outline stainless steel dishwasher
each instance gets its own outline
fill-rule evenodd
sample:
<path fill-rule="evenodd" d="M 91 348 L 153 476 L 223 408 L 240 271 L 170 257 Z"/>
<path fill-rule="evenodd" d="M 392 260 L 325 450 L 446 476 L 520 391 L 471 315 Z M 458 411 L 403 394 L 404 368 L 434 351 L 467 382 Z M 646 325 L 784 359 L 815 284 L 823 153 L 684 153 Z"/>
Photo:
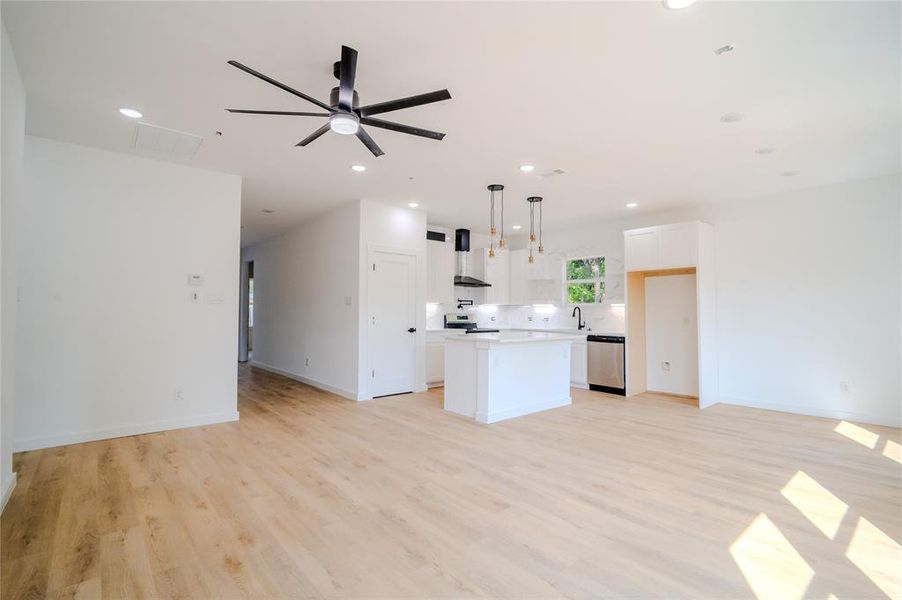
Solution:
<path fill-rule="evenodd" d="M 588 335 L 587 340 L 588 381 L 590 390 L 598 391 L 625 396 L 625 336 Z"/>

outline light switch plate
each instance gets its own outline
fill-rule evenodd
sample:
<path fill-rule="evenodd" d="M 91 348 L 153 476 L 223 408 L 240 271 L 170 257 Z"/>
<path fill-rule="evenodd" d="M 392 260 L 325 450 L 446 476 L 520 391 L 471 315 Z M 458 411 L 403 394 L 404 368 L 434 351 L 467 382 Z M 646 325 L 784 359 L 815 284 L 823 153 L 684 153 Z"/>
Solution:
<path fill-rule="evenodd" d="M 188 274 L 188 284 L 192 286 L 202 286 L 204 282 L 203 274 Z"/>

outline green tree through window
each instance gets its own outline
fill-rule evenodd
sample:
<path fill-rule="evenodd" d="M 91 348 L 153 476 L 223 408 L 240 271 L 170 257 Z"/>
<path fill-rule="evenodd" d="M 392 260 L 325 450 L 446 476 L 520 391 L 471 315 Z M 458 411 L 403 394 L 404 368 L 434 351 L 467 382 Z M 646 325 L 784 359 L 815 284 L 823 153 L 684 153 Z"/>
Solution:
<path fill-rule="evenodd" d="M 605 287 L 604 279 L 605 269 L 605 257 L 592 257 L 588 258 L 568 259 L 566 263 L 566 279 L 565 283 L 568 303 L 574 304 L 601 303 L 604 297 Z"/>

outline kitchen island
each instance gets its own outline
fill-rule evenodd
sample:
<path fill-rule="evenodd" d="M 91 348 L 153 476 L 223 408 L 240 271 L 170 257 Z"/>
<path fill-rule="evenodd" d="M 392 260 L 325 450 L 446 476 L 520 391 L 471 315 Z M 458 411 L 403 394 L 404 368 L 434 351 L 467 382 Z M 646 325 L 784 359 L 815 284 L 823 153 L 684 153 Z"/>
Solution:
<path fill-rule="evenodd" d="M 572 343 L 582 336 L 568 334 L 536 332 L 502 332 L 447 336 L 445 354 L 444 409 L 487 424 L 570 404 L 570 356 Z"/>

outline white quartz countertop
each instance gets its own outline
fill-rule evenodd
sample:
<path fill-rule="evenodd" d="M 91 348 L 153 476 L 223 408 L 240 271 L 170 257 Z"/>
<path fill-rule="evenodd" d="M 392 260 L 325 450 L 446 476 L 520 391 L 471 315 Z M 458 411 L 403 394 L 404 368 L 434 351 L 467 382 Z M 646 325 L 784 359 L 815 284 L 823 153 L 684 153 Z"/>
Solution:
<path fill-rule="evenodd" d="M 552 333 L 567 334 L 580 337 L 584 339 L 589 335 L 618 336 L 625 336 L 624 332 L 617 332 L 598 330 L 556 329 L 541 329 L 511 328 L 507 329 L 499 328 L 502 333 L 522 332 L 539 333 Z M 428 329 L 427 332 L 431 334 L 442 334 L 447 336 L 466 335 L 464 329 L 455 329 L 437 328 L 435 329 Z M 471 336 L 479 334 L 468 334 Z"/>
<path fill-rule="evenodd" d="M 486 342 L 494 344 L 527 343 L 538 343 L 564 341 L 573 341 L 585 339 L 585 334 L 576 335 L 576 334 L 530 331 L 503 331 L 496 333 L 490 333 L 468 334 L 453 336 L 448 336 L 448 341 L 461 342 Z"/>

